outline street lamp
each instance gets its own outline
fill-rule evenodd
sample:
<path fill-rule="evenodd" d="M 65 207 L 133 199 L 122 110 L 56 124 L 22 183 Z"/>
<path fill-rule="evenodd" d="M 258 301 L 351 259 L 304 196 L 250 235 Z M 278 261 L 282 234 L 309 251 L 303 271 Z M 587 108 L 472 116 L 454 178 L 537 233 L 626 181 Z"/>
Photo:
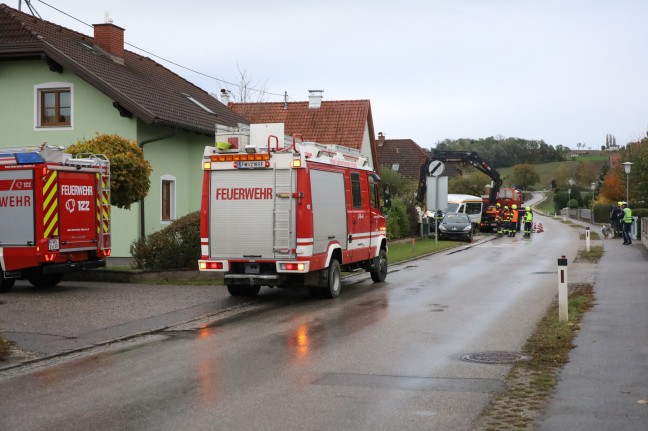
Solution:
<path fill-rule="evenodd" d="M 571 202 L 571 188 L 569 188 L 568 191 L 568 209 L 572 208 L 571 207 L 570 200 Z"/>
<path fill-rule="evenodd" d="M 623 163 L 626 176 L 626 202 L 629 202 L 629 177 L 631 169 L 631 166 L 634 164 L 631 162 L 625 162 Z"/>

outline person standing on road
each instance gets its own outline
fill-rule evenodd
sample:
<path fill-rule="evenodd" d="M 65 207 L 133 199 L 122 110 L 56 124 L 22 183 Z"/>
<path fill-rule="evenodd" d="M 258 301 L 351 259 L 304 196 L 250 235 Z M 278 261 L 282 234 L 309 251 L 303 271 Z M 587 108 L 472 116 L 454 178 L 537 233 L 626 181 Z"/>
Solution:
<path fill-rule="evenodd" d="M 509 208 L 506 204 L 505 204 L 502 214 L 501 222 L 503 227 L 502 231 L 504 236 L 509 236 L 510 213 Z"/>
<path fill-rule="evenodd" d="M 525 209 L 524 218 L 524 233 L 523 237 L 528 238 L 530 238 L 532 229 L 533 217 L 533 215 L 530 207 L 526 207 Z"/>
<path fill-rule="evenodd" d="M 623 206 L 623 218 L 621 219 L 623 227 L 623 234 L 624 240 L 623 245 L 631 245 L 632 243 L 630 236 L 631 226 L 633 221 L 632 216 L 632 211 L 628 206 L 628 202 L 622 202 Z"/>
<path fill-rule="evenodd" d="M 513 204 L 511 208 L 510 222 L 509 227 L 509 236 L 511 237 L 515 237 L 517 231 L 518 219 L 519 215 L 516 204 Z"/>
<path fill-rule="evenodd" d="M 623 230 L 622 226 L 623 226 L 621 221 L 624 215 L 622 207 L 623 202 L 618 202 L 618 206 L 612 209 L 610 215 L 610 223 L 612 228 L 614 232 L 614 236 L 621 236 Z"/>
<path fill-rule="evenodd" d="M 498 202 L 496 205 L 495 217 L 497 237 L 501 237 L 503 235 L 502 222 L 502 217 L 503 211 L 500 203 Z"/>

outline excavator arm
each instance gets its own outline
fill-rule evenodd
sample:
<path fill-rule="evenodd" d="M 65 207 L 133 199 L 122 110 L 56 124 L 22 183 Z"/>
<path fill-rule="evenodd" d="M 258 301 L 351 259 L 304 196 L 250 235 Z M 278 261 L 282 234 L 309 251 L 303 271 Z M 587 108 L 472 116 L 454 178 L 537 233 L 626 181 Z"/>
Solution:
<path fill-rule="evenodd" d="M 429 169 L 430 163 L 437 160 L 446 163 L 461 163 L 465 165 L 471 165 L 491 178 L 493 184 L 490 190 L 489 201 L 489 205 L 495 205 L 497 197 L 502 181 L 499 173 L 475 152 L 465 151 L 434 151 L 431 157 L 427 159 L 425 163 L 421 166 L 420 171 L 419 182 L 417 194 L 417 200 L 422 203 L 425 201 L 427 177 L 429 176 Z"/>

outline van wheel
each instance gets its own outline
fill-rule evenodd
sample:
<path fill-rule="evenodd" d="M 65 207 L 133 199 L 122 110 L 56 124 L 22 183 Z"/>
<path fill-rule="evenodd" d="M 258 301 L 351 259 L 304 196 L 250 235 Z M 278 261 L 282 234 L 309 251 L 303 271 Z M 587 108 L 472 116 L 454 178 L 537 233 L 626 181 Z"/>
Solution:
<path fill-rule="evenodd" d="M 260 290 L 261 286 L 259 285 L 227 285 L 227 289 L 231 296 L 253 297 L 257 296 Z"/>
<path fill-rule="evenodd" d="M 326 285 L 323 287 L 321 292 L 323 297 L 331 299 L 339 296 L 341 288 L 341 271 L 339 262 L 335 259 L 332 259 L 329 266 L 327 270 L 327 274 Z"/>
<path fill-rule="evenodd" d="M 11 278 L 4 278 L 4 273 L 1 269 L 0 272 L 0 292 L 8 292 L 13 288 L 15 281 L 15 279 Z"/>
<path fill-rule="evenodd" d="M 62 281 L 63 277 L 63 273 L 49 274 L 35 273 L 31 273 L 27 278 L 30 283 L 35 287 L 39 288 L 54 287 Z"/>
<path fill-rule="evenodd" d="M 386 279 L 388 268 L 388 263 L 387 254 L 385 250 L 381 249 L 377 258 L 378 261 L 376 265 L 376 270 L 370 272 L 372 280 L 375 282 L 382 282 Z"/>

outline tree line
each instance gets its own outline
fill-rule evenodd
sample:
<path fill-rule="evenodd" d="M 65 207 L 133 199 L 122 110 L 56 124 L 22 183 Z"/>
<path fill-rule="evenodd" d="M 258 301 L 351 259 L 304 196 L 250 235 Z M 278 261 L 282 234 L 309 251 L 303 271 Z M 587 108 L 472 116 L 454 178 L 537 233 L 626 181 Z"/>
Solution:
<path fill-rule="evenodd" d="M 464 138 L 452 140 L 448 139 L 437 143 L 436 150 L 445 151 L 474 151 L 496 168 L 509 167 L 521 164 L 532 164 L 564 161 L 571 150 L 567 147 L 560 145 L 554 147 L 541 140 L 532 140 L 516 138 L 487 137 L 489 138 L 471 139 Z"/>

